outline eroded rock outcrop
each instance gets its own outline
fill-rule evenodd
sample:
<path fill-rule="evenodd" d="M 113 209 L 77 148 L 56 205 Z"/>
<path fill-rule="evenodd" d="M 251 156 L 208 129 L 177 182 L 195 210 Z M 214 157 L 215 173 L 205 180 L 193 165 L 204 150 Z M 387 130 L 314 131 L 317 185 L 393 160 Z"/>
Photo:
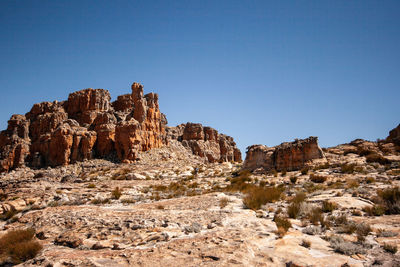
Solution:
<path fill-rule="evenodd" d="M 267 170 L 272 170 L 274 169 L 278 171 L 285 170 L 289 171 L 298 170 L 305 166 L 306 163 L 311 160 L 324 158 L 324 154 L 318 144 L 318 137 L 311 137 L 301 140 L 296 140 L 293 142 L 286 142 L 274 147 L 269 147 L 262 145 L 254 145 L 247 148 L 246 157 L 244 164 L 244 169 L 254 170 L 260 168 Z"/>
<path fill-rule="evenodd" d="M 389 142 L 395 143 L 395 144 L 400 146 L 400 123 L 398 126 L 389 132 L 389 135 L 386 140 Z"/>
<path fill-rule="evenodd" d="M 219 134 L 218 131 L 210 127 L 204 127 L 198 123 L 185 123 L 187 124 L 182 124 L 176 127 L 167 127 L 167 134 L 169 139 L 181 141 L 183 145 L 191 150 L 193 154 L 206 158 L 210 162 L 228 162 L 232 161 L 237 162 L 242 162 L 241 151 L 237 148 L 233 138 L 222 134 Z"/>
<path fill-rule="evenodd" d="M 123 162 L 131 162 L 137 159 L 139 153 L 154 148 L 158 148 L 168 144 L 166 132 L 167 117 L 159 111 L 158 94 L 152 93 L 144 94 L 142 85 L 138 83 L 132 83 L 132 93 L 120 96 L 112 103 L 110 93 L 103 89 L 86 89 L 71 93 L 66 101 L 45 102 L 34 104 L 30 111 L 24 115 L 13 115 L 8 123 L 8 128 L 0 133 L 0 171 L 8 171 L 14 168 L 26 165 L 37 167 L 65 165 L 79 161 L 88 160 L 94 158 L 104 158 L 117 159 Z M 210 162 L 223 161 L 241 161 L 240 153 L 231 137 L 219 134 L 212 128 L 190 123 L 186 125 L 176 127 L 176 139 L 180 138 L 197 155 L 207 158 Z"/>

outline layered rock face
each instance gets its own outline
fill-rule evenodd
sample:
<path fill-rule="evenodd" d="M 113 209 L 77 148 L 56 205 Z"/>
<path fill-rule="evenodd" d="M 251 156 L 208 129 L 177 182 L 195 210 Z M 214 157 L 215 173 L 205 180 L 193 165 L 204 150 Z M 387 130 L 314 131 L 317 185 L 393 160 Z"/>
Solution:
<path fill-rule="evenodd" d="M 218 131 L 210 127 L 204 127 L 198 123 L 188 123 L 186 124 L 182 124 L 176 127 L 167 127 L 167 133 L 168 139 L 180 141 L 183 145 L 191 150 L 193 154 L 206 158 L 210 162 L 242 162 L 241 151 L 237 148 L 233 138 L 222 134 L 219 134 Z"/>
<path fill-rule="evenodd" d="M 263 145 L 254 145 L 247 148 L 246 157 L 244 164 L 244 169 L 254 170 L 260 168 L 267 170 L 272 170 L 274 169 L 278 171 L 285 170 L 289 171 L 298 170 L 304 167 L 305 163 L 311 160 L 324 158 L 324 154 L 318 144 L 318 137 L 309 137 L 309 138 L 288 143 L 287 142 L 271 148 Z"/>
<path fill-rule="evenodd" d="M 168 144 L 168 139 L 166 134 L 167 120 L 165 115 L 160 112 L 157 94 L 153 93 L 144 94 L 142 85 L 134 82 L 132 86 L 132 93 L 120 96 L 112 103 L 109 91 L 102 89 L 87 89 L 71 93 L 66 101 L 45 102 L 34 104 L 31 110 L 24 115 L 13 115 L 9 121 L 7 129 L 0 133 L 0 172 L 26 165 L 37 167 L 65 165 L 79 161 L 95 158 L 105 158 L 116 159 L 128 163 L 137 159 L 139 153 Z M 231 137 L 222 135 L 212 128 L 199 126 L 195 124 L 188 124 L 184 126 L 179 126 L 175 128 L 181 132 L 176 137 L 180 136 L 181 141 L 185 141 L 185 145 L 191 148 L 194 154 L 207 158 L 210 162 L 223 161 L 241 161 L 240 152 L 236 147 Z"/>

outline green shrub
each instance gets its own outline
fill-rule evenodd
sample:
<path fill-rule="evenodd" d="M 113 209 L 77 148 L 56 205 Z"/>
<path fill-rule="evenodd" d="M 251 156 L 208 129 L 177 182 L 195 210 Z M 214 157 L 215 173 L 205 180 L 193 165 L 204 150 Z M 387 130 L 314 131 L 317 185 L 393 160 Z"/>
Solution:
<path fill-rule="evenodd" d="M 11 264 L 18 264 L 28 260 L 34 258 L 42 248 L 42 246 L 40 243 L 33 239 L 35 232 L 32 228 L 21 230 L 12 230 L 7 232 L 4 236 L 0 238 L 0 258 L 4 259 L 8 258 Z"/>
<path fill-rule="evenodd" d="M 96 186 L 96 185 L 92 183 L 88 185 L 88 188 L 95 188 Z"/>

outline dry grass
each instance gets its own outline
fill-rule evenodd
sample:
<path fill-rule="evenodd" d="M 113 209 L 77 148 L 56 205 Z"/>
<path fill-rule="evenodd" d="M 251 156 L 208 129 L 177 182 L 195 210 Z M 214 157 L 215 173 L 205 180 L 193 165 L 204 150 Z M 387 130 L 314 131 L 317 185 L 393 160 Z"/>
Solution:
<path fill-rule="evenodd" d="M 7 257 L 11 264 L 18 264 L 27 260 L 34 258 L 42 248 L 42 245 L 37 241 L 33 239 L 35 232 L 32 228 L 21 230 L 13 230 L 6 233 L 0 240 L 0 259 L 7 259 Z"/>

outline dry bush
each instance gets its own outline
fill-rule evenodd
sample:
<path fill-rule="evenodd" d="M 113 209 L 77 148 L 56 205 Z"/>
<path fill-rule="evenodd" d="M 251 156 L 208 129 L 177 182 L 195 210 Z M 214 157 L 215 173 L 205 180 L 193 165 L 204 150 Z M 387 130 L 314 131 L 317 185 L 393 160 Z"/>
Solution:
<path fill-rule="evenodd" d="M 310 248 L 311 246 L 311 242 L 307 240 L 304 240 L 303 238 L 301 245 L 302 246 L 306 248 Z"/>
<path fill-rule="evenodd" d="M 278 233 L 279 231 L 279 229 L 284 230 L 284 233 L 286 233 L 291 226 L 292 226 L 290 221 L 286 218 L 280 217 L 282 216 L 275 215 L 274 219 L 273 220 L 275 223 L 278 229 Z"/>
<path fill-rule="evenodd" d="M 362 210 L 369 216 L 381 216 L 385 214 L 385 207 L 381 205 L 375 205 L 371 207 L 364 207 Z"/>
<path fill-rule="evenodd" d="M 281 176 L 283 177 L 286 176 L 287 172 L 286 168 L 285 170 L 284 168 L 281 172 Z"/>
<path fill-rule="evenodd" d="M 282 190 L 275 187 L 260 187 L 252 185 L 251 187 L 250 187 L 245 191 L 246 195 L 243 200 L 243 204 L 248 208 L 255 210 L 260 209 L 261 206 L 266 204 L 267 203 L 275 202 L 276 201 L 280 199 L 282 192 Z"/>
<path fill-rule="evenodd" d="M 319 222 L 321 225 L 321 227 L 324 223 L 324 217 L 321 209 L 319 208 L 313 208 L 311 212 L 308 214 L 308 218 L 313 225 L 318 225 Z"/>
<path fill-rule="evenodd" d="M 347 181 L 347 187 L 348 189 L 352 188 L 356 188 L 359 187 L 359 182 L 357 180 L 351 179 Z"/>
<path fill-rule="evenodd" d="M 0 240 L 0 259 L 7 259 L 7 261 L 13 265 L 26 261 L 35 257 L 42 248 L 42 245 L 37 241 L 32 238 L 34 238 L 35 230 L 30 228 L 22 230 L 13 230 L 6 233 Z"/>
<path fill-rule="evenodd" d="M 300 213 L 302 204 L 306 198 L 306 194 L 303 192 L 298 192 L 295 197 L 290 201 L 292 202 L 288 207 L 287 212 L 289 217 L 294 219 L 298 217 Z"/>
<path fill-rule="evenodd" d="M 383 247 L 383 249 L 387 252 L 391 253 L 392 254 L 396 254 L 398 250 L 397 246 L 398 245 L 394 244 L 385 243 Z"/>
<path fill-rule="evenodd" d="M 310 180 L 315 183 L 324 183 L 327 179 L 327 177 L 325 176 L 314 174 L 310 174 Z"/>
<path fill-rule="evenodd" d="M 303 167 L 300 171 L 302 175 L 306 175 L 308 173 L 309 169 L 308 167 Z"/>
<path fill-rule="evenodd" d="M 336 209 L 338 208 L 337 204 L 329 201 L 327 200 L 326 200 L 322 202 L 322 210 L 324 213 L 331 212 Z"/>
<path fill-rule="evenodd" d="M 96 185 L 92 183 L 88 185 L 88 188 L 95 188 L 96 186 Z"/>
<path fill-rule="evenodd" d="M 225 208 L 229 202 L 229 199 L 226 197 L 222 198 L 221 198 L 219 202 L 219 205 L 221 209 Z"/>
<path fill-rule="evenodd" d="M 344 173 L 350 174 L 354 172 L 355 170 L 356 164 L 342 164 L 341 167 L 341 172 Z"/>
<path fill-rule="evenodd" d="M 363 254 L 367 251 L 361 246 L 345 241 L 339 236 L 331 236 L 329 242 L 330 242 L 330 246 L 334 249 L 334 251 L 338 253 L 343 254 L 350 256 L 356 254 Z"/>
<path fill-rule="evenodd" d="M 399 187 L 391 187 L 393 188 L 389 188 L 382 190 L 378 191 L 378 195 L 381 199 L 386 210 L 385 213 L 389 215 L 392 214 L 400 214 L 400 191 Z"/>
<path fill-rule="evenodd" d="M 372 177 L 367 177 L 365 181 L 368 185 L 369 184 L 375 183 L 375 179 Z"/>
<path fill-rule="evenodd" d="M 112 198 L 114 199 L 118 199 L 120 198 L 122 194 L 122 190 L 118 187 L 116 187 L 111 193 Z"/>
<path fill-rule="evenodd" d="M 297 177 L 295 176 L 291 176 L 290 179 L 291 183 L 295 184 L 297 181 Z"/>

